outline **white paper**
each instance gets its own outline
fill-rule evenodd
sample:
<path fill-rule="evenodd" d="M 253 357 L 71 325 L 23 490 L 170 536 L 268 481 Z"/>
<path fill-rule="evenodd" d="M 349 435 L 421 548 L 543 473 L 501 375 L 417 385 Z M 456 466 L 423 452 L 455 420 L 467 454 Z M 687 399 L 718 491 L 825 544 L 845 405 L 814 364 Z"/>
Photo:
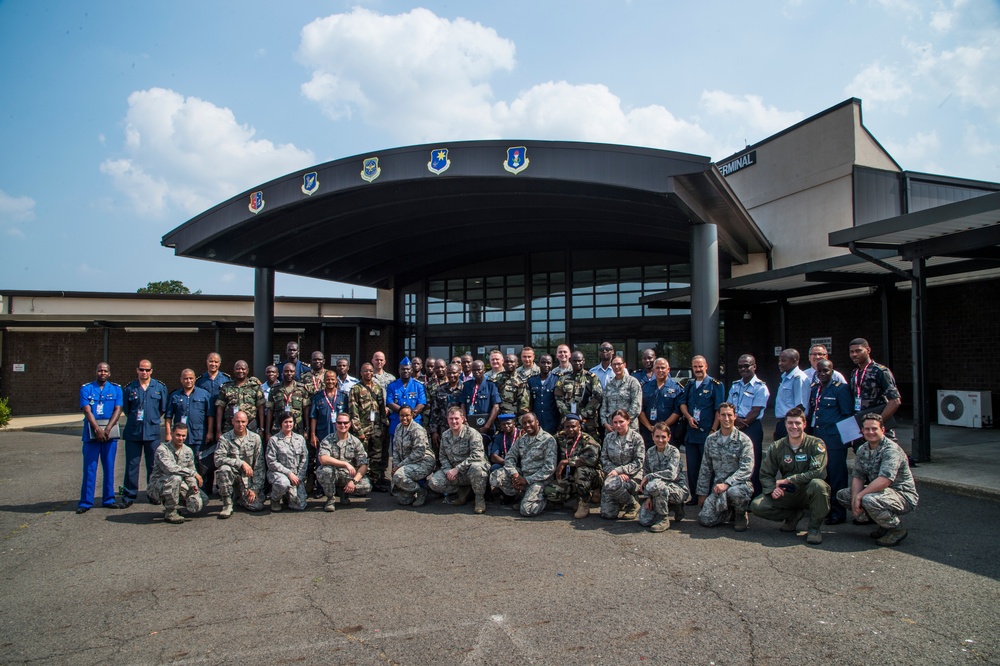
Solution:
<path fill-rule="evenodd" d="M 856 419 L 852 416 L 837 422 L 836 425 L 842 441 L 845 444 L 855 440 L 860 439 L 862 435 Z"/>

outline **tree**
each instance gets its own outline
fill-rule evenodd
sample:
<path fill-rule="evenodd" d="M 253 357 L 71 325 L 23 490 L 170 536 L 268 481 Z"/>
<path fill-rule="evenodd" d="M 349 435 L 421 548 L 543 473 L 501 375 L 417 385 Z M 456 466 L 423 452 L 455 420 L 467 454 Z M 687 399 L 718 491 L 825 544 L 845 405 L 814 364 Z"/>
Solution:
<path fill-rule="evenodd" d="M 142 287 L 137 290 L 137 293 L 144 294 L 191 294 L 192 292 L 179 280 L 168 280 L 162 281 L 149 282 L 146 287 Z M 197 290 L 194 294 L 201 294 L 201 290 Z"/>

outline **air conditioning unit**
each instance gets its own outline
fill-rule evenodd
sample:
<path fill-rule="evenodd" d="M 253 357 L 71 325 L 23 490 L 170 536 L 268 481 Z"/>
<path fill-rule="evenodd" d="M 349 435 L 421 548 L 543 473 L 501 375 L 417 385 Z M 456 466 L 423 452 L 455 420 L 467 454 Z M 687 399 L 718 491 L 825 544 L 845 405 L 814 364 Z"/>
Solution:
<path fill-rule="evenodd" d="M 938 424 L 972 428 L 993 427 L 991 391 L 975 391 L 939 390 L 937 394 L 938 414 Z"/>

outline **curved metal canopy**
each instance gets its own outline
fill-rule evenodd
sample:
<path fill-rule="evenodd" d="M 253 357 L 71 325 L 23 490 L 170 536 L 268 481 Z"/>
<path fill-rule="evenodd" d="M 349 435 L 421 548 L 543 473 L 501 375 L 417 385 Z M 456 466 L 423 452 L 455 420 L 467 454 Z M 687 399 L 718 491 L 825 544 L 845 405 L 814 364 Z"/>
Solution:
<path fill-rule="evenodd" d="M 482 259 L 546 249 L 624 249 L 687 256 L 692 224 L 711 223 L 718 225 L 720 249 L 734 262 L 745 262 L 748 253 L 769 251 L 770 245 L 708 157 L 616 145 L 506 140 L 465 142 L 403 147 L 341 159 L 280 177 L 217 205 L 166 234 L 160 242 L 180 255 L 380 288 L 391 288 L 431 272 L 473 264 Z M 523 146 L 519 173 L 507 169 L 508 148 Z M 449 167 L 437 174 L 428 165 L 446 149 Z"/>

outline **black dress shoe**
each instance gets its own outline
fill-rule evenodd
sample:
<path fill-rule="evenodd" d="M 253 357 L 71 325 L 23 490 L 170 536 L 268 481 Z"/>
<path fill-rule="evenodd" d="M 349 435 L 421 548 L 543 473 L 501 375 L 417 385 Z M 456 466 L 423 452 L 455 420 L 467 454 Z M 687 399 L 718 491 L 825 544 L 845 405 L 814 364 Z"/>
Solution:
<path fill-rule="evenodd" d="M 846 522 L 846 517 L 840 517 L 836 518 L 832 517 L 828 517 L 824 521 L 826 525 L 837 525 L 842 524 Z"/>
<path fill-rule="evenodd" d="M 81 514 L 85 513 L 89 511 L 89 507 L 85 508 L 84 507 L 80 507 L 76 509 L 76 514 Z"/>
<path fill-rule="evenodd" d="M 119 503 L 116 508 L 119 508 L 126 509 L 132 506 L 133 502 L 133 500 L 127 499 Z"/>
<path fill-rule="evenodd" d="M 128 506 L 125 502 L 117 501 L 113 504 L 103 505 L 109 509 L 124 509 Z"/>

